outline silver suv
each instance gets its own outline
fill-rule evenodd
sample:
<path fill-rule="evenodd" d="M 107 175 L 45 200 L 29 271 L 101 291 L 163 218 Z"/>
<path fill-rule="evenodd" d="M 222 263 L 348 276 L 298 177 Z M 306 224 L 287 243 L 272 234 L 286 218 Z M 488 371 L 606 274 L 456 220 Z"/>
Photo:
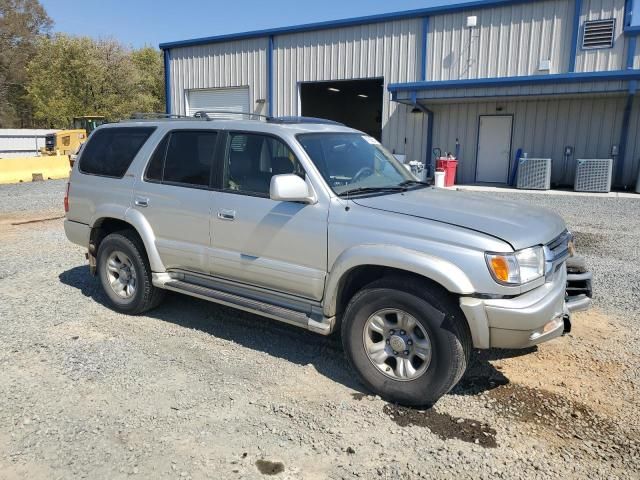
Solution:
<path fill-rule="evenodd" d="M 510 202 L 489 200 L 461 192 L 435 189 L 418 180 L 375 139 L 363 133 L 332 122 L 303 118 L 222 119 L 200 114 L 200 118 L 132 120 L 95 129 L 73 168 L 65 202 L 67 239 L 88 249 L 89 270 L 98 276 L 114 310 L 137 315 L 158 306 L 166 289 L 248 311 L 327 335 L 340 330 L 346 356 L 365 387 L 390 401 L 417 406 L 432 405 L 461 379 L 473 348 L 525 348 L 559 336 L 570 328 L 570 311 L 588 308 L 591 295 L 589 272 L 580 266 L 568 276 L 566 263 L 572 252 L 572 237 L 561 218 L 548 211 Z"/>

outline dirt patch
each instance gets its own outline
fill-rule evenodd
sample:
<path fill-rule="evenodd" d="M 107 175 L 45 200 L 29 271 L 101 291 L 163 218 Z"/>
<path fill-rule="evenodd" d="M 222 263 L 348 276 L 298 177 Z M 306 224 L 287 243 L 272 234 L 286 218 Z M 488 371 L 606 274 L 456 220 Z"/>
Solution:
<path fill-rule="evenodd" d="M 285 468 L 284 464 L 281 462 L 275 462 L 267 460 L 258 459 L 255 464 L 259 471 L 264 475 L 270 475 L 268 476 L 276 475 L 280 473 L 284 472 Z"/>
<path fill-rule="evenodd" d="M 399 427 L 415 426 L 428 428 L 432 433 L 444 440 L 457 439 L 469 443 L 477 444 L 486 448 L 497 448 L 496 430 L 484 423 L 476 420 L 465 418 L 457 418 L 445 413 L 441 413 L 432 408 L 425 411 L 416 410 L 395 405 L 384 405 L 383 410 Z"/>
<path fill-rule="evenodd" d="M 505 418 L 522 422 L 535 424 L 540 427 L 552 432 L 561 439 L 575 439 L 590 445 L 604 442 L 612 450 L 613 454 L 622 458 L 632 458 L 640 454 L 640 446 L 634 442 L 629 442 L 618 426 L 608 419 L 596 413 L 588 407 L 551 392 L 515 384 L 507 384 L 491 390 L 488 394 L 489 401 L 487 406 Z M 639 438 L 640 435 L 632 435 Z"/>
<path fill-rule="evenodd" d="M 595 309 L 591 311 L 574 315 L 571 334 L 540 346 L 523 354 L 519 351 L 509 352 L 483 351 L 478 354 L 477 359 L 480 364 L 489 362 L 495 370 L 489 379 L 481 378 L 475 381 L 488 383 L 480 389 L 491 389 L 509 382 L 527 387 L 546 390 L 584 404 L 593 410 L 604 415 L 617 416 L 621 411 L 638 408 L 638 402 L 629 403 L 629 385 L 624 379 L 627 371 L 631 366 L 627 353 L 618 348 L 620 337 L 626 329 L 622 328 L 614 317 L 605 315 Z M 466 377 L 462 383 L 470 381 Z"/>

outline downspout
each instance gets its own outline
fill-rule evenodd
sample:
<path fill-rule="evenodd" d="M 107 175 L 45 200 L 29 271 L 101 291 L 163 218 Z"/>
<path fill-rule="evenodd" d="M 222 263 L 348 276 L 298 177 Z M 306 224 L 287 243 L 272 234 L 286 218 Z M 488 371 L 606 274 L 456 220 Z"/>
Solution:
<path fill-rule="evenodd" d="M 614 183 L 623 186 L 625 190 L 628 188 L 624 178 L 624 166 L 626 162 L 626 155 L 628 144 L 630 121 L 634 102 L 634 98 L 637 90 L 637 80 L 633 80 L 629 82 L 629 92 L 623 113 L 622 126 L 619 147 L 619 162 L 616 166 L 615 179 Z M 638 37 L 632 36 L 628 36 L 628 43 L 626 63 L 626 70 L 633 70 Z M 626 4 L 625 27 L 631 23 L 631 15 L 633 4 L 632 0 L 627 0 Z"/>
<path fill-rule="evenodd" d="M 435 165 L 433 165 L 432 153 L 433 147 L 433 126 L 434 112 L 423 105 L 417 102 L 417 95 L 414 90 L 411 94 L 411 103 L 414 109 L 416 108 L 426 115 L 428 124 L 427 127 L 427 150 L 425 162 L 425 167 L 427 170 L 427 177 L 435 171 Z"/>
<path fill-rule="evenodd" d="M 267 62 L 267 71 L 268 93 L 268 110 L 267 115 L 272 118 L 274 109 L 273 107 L 274 99 L 274 82 L 273 61 L 274 39 L 273 35 L 270 35 L 268 39 Z"/>
<path fill-rule="evenodd" d="M 638 82 L 636 79 L 629 82 L 629 91 L 623 115 L 622 123 L 622 127 L 619 145 L 619 161 L 616 167 L 615 178 L 615 185 L 621 185 L 626 190 L 629 186 L 623 177 L 629 133 L 631 114 L 633 107 L 635 95 L 637 90 Z"/>
<path fill-rule="evenodd" d="M 167 114 L 171 114 L 171 99 L 170 76 L 170 50 L 165 48 L 164 52 L 165 88 L 165 108 Z"/>

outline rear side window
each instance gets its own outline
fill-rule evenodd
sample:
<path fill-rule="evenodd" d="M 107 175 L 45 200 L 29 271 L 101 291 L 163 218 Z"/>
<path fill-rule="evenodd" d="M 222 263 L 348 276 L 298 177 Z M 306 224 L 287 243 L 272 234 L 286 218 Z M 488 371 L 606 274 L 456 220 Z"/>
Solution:
<path fill-rule="evenodd" d="M 82 152 L 79 167 L 80 172 L 88 174 L 118 178 L 122 178 L 140 149 L 155 129 L 155 127 L 124 127 L 120 128 L 110 128 L 94 131 Z"/>
<path fill-rule="evenodd" d="M 211 173 L 216 146 L 217 132 L 207 131 L 174 131 L 167 135 L 159 144 L 149 162 L 145 176 L 145 180 L 158 182 L 171 183 L 201 187 L 208 187 L 210 183 Z"/>

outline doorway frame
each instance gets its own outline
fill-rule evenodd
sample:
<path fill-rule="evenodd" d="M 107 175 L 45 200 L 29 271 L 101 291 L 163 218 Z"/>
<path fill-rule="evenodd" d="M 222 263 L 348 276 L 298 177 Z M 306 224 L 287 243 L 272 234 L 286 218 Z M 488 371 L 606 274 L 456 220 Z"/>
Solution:
<path fill-rule="evenodd" d="M 480 125 L 482 117 L 511 117 L 511 125 L 509 141 L 510 141 L 510 146 L 508 160 L 507 180 L 506 185 L 508 185 L 512 167 L 511 163 L 511 159 L 513 151 L 513 145 L 514 119 L 514 113 L 508 114 L 496 113 L 498 114 L 482 114 L 478 116 L 477 127 L 476 150 L 474 176 L 474 183 L 478 183 L 477 178 L 480 135 Z M 489 183 L 497 185 L 501 185 L 501 182 L 482 182 L 485 183 Z"/>

